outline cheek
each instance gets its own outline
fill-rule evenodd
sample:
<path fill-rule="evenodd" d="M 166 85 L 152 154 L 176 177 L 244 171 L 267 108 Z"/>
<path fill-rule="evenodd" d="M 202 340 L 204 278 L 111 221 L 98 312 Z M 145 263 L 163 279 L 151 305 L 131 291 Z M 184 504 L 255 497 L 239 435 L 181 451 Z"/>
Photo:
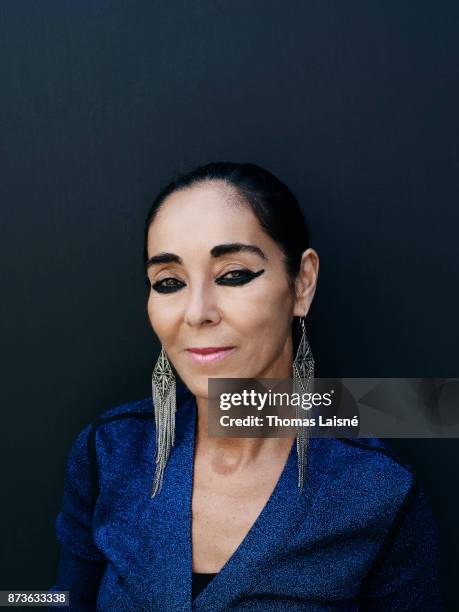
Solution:
<path fill-rule="evenodd" d="M 166 343 L 173 334 L 176 323 L 173 314 L 173 310 L 163 301 L 153 298 L 155 297 L 150 296 L 147 305 L 147 312 L 149 320 L 153 330 L 159 338 L 161 340 Z"/>
<path fill-rule="evenodd" d="M 158 327 L 157 315 L 158 311 L 150 294 L 147 304 L 147 312 L 150 323 L 154 331 L 157 331 Z"/>
<path fill-rule="evenodd" d="M 235 328 L 240 330 L 241 335 L 247 340 L 258 345 L 270 346 L 284 340 L 289 331 L 290 327 L 289 310 L 291 306 L 291 301 L 290 294 L 286 291 L 282 291 L 275 295 L 265 293 L 255 300 L 246 300 L 239 308 L 232 311 L 234 313 L 238 312 L 238 317 L 230 317 L 234 322 Z"/>

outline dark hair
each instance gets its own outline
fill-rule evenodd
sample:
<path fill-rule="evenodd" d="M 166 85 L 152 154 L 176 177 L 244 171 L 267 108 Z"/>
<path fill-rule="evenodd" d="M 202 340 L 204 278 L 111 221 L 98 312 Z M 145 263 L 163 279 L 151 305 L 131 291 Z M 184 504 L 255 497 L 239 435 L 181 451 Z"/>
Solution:
<path fill-rule="evenodd" d="M 277 244 L 283 252 L 290 286 L 293 292 L 295 278 L 299 274 L 302 253 L 309 247 L 309 233 L 307 224 L 296 198 L 287 186 L 270 172 L 257 165 L 250 163 L 213 162 L 199 167 L 192 171 L 179 175 L 162 189 L 153 202 L 146 219 L 144 243 L 144 263 L 148 260 L 147 241 L 149 228 L 165 199 L 174 192 L 207 181 L 222 181 L 234 188 L 236 192 L 251 209 L 265 231 Z"/>

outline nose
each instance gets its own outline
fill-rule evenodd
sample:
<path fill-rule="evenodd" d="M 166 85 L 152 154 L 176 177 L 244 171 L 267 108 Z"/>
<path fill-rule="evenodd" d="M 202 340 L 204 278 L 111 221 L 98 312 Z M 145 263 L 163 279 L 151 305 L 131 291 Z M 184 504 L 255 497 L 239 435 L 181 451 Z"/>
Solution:
<path fill-rule="evenodd" d="M 205 325 L 217 324 L 221 318 L 217 302 L 217 297 L 214 290 L 207 283 L 199 283 L 189 287 L 187 304 L 185 308 L 184 319 L 189 326 L 198 327 Z"/>

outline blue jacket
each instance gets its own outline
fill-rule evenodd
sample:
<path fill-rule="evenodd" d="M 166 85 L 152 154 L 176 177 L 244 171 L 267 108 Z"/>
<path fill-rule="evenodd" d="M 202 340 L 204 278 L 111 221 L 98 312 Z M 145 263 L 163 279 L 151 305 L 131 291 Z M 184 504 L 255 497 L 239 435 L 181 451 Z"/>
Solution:
<path fill-rule="evenodd" d="M 150 499 L 155 457 L 155 427 L 151 397 L 106 411 L 96 423 L 87 426 L 77 437 L 68 460 L 61 512 L 55 522 L 61 553 L 57 581 L 49 591 L 69 590 L 71 610 L 101 610 L 115 612 L 204 610 L 215 612 L 232 610 L 289 611 L 414 610 L 441 611 L 438 582 L 438 557 L 436 529 L 424 496 L 410 468 L 399 463 L 378 439 L 311 439 L 308 452 L 308 479 L 303 495 L 299 494 L 297 458 L 295 443 L 271 497 L 244 540 L 219 573 L 192 603 L 191 497 L 195 431 L 197 412 L 195 397 L 184 387 L 178 393 L 176 420 L 176 440 L 166 468 L 162 491 Z"/>

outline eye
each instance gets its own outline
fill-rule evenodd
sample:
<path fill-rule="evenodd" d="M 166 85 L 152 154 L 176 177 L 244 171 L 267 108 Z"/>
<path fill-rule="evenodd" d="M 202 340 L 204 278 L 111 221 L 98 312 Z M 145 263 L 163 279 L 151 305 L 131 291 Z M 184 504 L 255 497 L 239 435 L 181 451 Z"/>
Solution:
<path fill-rule="evenodd" d="M 247 269 L 239 269 L 230 271 L 218 278 L 216 281 L 217 284 L 224 285 L 233 286 L 246 284 L 263 273 L 264 269 L 257 272 L 252 271 Z"/>
<path fill-rule="evenodd" d="M 185 284 L 178 280 L 172 277 L 168 277 L 157 282 L 151 285 L 152 289 L 159 293 L 171 293 L 176 291 L 182 288 Z"/>

